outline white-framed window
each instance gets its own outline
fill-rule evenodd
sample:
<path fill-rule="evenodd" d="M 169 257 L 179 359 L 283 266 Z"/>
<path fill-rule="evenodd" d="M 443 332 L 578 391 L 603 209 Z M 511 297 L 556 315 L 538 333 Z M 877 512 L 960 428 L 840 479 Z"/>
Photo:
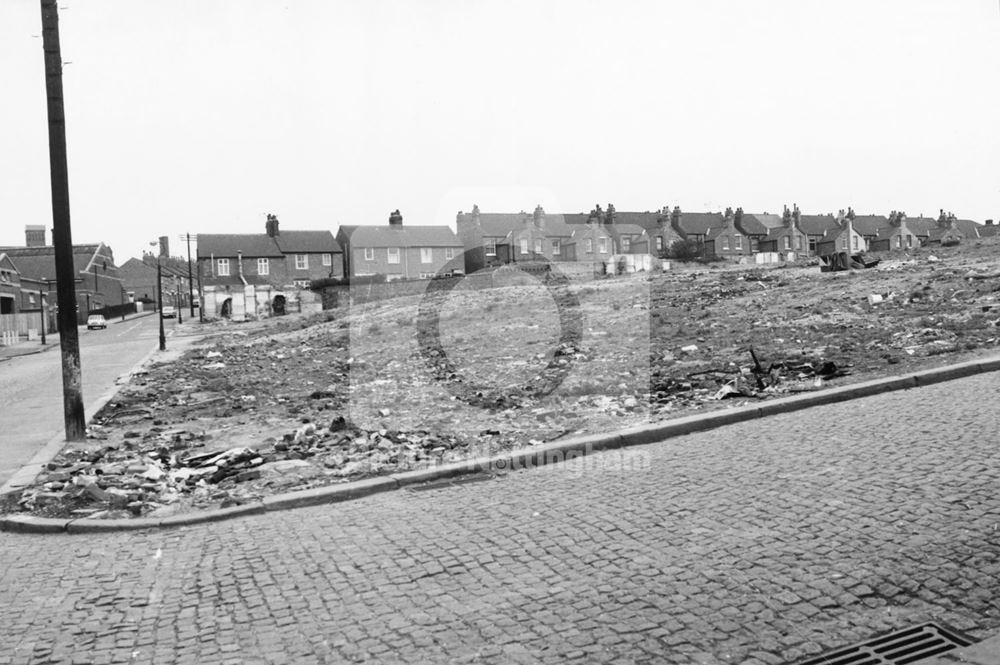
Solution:
<path fill-rule="evenodd" d="M 655 246 L 657 251 L 663 251 L 664 241 L 662 236 L 655 236 Z"/>
<path fill-rule="evenodd" d="M 898 235 L 894 237 L 895 243 L 895 247 L 897 248 L 901 248 L 902 244 L 902 236 Z"/>
<path fill-rule="evenodd" d="M 374 248 L 370 247 L 366 247 L 364 250 L 364 259 L 367 261 L 372 261 L 375 259 L 375 255 Z"/>
<path fill-rule="evenodd" d="M 846 237 L 842 237 L 839 243 L 842 250 L 847 250 L 848 248 L 848 241 Z"/>
<path fill-rule="evenodd" d="M 304 254 L 295 254 L 295 269 L 300 270 L 308 269 L 308 255 Z"/>
<path fill-rule="evenodd" d="M 599 237 L 598 242 L 599 252 L 603 254 L 608 253 L 608 237 Z"/>
<path fill-rule="evenodd" d="M 783 249 L 786 250 L 790 250 L 791 248 L 791 238 L 788 236 L 784 236 L 783 239 Z"/>
<path fill-rule="evenodd" d="M 484 242 L 486 256 L 496 256 L 496 238 L 487 238 Z"/>
<path fill-rule="evenodd" d="M 554 239 L 551 241 L 552 253 L 554 255 L 561 255 L 561 243 L 559 239 Z"/>
<path fill-rule="evenodd" d="M 734 237 L 734 246 L 736 250 L 742 250 L 742 236 L 738 235 L 737 235 L 735 236 Z"/>
<path fill-rule="evenodd" d="M 389 264 L 400 264 L 400 248 L 396 247 L 387 248 L 387 259 Z"/>
<path fill-rule="evenodd" d="M 520 253 L 525 255 L 529 253 L 528 252 L 529 247 L 527 238 L 520 238 Z"/>
<path fill-rule="evenodd" d="M 445 247 L 445 258 L 446 260 L 450 260 L 454 258 L 455 256 L 455 248 L 451 247 L 447 247 L 446 249 Z"/>
<path fill-rule="evenodd" d="M 810 252 L 815 252 L 816 250 L 817 243 L 817 239 L 814 237 L 810 237 L 808 240 L 808 248 Z"/>
<path fill-rule="evenodd" d="M 852 249 L 857 250 L 859 245 L 858 238 L 857 236 L 853 236 L 852 239 Z"/>
<path fill-rule="evenodd" d="M 589 254 L 593 253 L 593 238 L 585 238 L 585 253 Z"/>
<path fill-rule="evenodd" d="M 534 241 L 534 252 L 537 254 L 542 254 L 542 239 L 536 238 Z"/>
<path fill-rule="evenodd" d="M 257 258 L 257 275 L 269 275 L 269 259 L 265 258 Z"/>
<path fill-rule="evenodd" d="M 910 248 L 913 246 L 913 236 L 911 235 L 907 235 L 907 247 Z"/>
<path fill-rule="evenodd" d="M 321 256 L 322 266 L 332 266 L 332 254 L 328 253 L 323 253 Z"/>
<path fill-rule="evenodd" d="M 421 247 L 420 250 L 421 263 L 431 263 L 433 259 L 433 255 L 432 248 L 426 247 Z"/>
<path fill-rule="evenodd" d="M 797 251 L 801 251 L 802 247 L 802 240 L 801 236 L 795 236 L 795 250 Z"/>
<path fill-rule="evenodd" d="M 230 260 L 227 258 L 221 258 L 217 260 L 217 274 L 220 276 L 230 276 Z"/>
<path fill-rule="evenodd" d="M 722 243 L 721 245 L 723 250 L 730 250 L 729 236 L 723 236 L 721 237 Z"/>

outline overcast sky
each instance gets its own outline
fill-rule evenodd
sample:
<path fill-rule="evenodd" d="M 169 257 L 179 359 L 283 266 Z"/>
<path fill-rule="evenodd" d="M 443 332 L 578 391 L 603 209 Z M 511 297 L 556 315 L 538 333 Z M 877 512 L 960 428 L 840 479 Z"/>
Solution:
<path fill-rule="evenodd" d="M 653 210 L 669 205 L 692 211 L 741 206 L 749 212 L 773 212 L 796 202 L 805 213 L 833 212 L 851 205 L 857 212 L 935 214 L 940 207 L 977 221 L 1000 217 L 1000 3 L 996 0 L 619 0 L 595 3 L 578 0 L 274 0 L 64 0 L 61 12 L 71 197 L 74 242 L 108 242 L 120 264 L 160 235 L 169 235 L 174 255 L 182 233 L 263 232 L 266 212 L 277 214 L 283 228 L 332 229 L 341 224 L 381 224 L 399 207 L 407 224 L 451 224 L 459 210 L 516 211 L 541 203 L 548 212 L 579 212 L 611 202 L 620 210 Z M 24 224 L 51 224 L 43 61 L 38 0 L 1 0 L 0 59 L 3 74 L 0 113 L 0 244 L 22 244 Z"/>

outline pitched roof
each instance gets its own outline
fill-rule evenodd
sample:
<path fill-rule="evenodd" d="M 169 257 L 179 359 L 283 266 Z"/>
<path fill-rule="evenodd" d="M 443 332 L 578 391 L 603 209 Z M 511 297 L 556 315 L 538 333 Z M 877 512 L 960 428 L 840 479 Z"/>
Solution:
<path fill-rule="evenodd" d="M 236 257 L 239 252 L 246 257 L 278 257 L 283 256 L 275 240 L 266 234 L 199 234 L 197 240 L 197 257 L 204 258 L 212 256 L 223 257 Z"/>
<path fill-rule="evenodd" d="M 907 217 L 906 222 L 910 229 L 917 235 L 924 236 L 928 236 L 931 230 L 937 227 L 937 220 L 933 218 L 923 217 Z"/>
<path fill-rule="evenodd" d="M 341 232 L 349 239 L 350 243 L 358 247 L 462 247 L 463 243 L 449 227 L 442 225 L 420 226 L 380 226 L 348 225 L 339 227 Z"/>
<path fill-rule="evenodd" d="M 982 226 L 979 230 L 980 237 L 994 237 L 998 235 L 997 231 L 1000 226 L 993 224 L 987 224 Z"/>
<path fill-rule="evenodd" d="M 828 214 L 826 215 L 800 215 L 799 227 L 806 235 L 823 235 L 829 230 L 840 227 L 833 215 Z"/>
<path fill-rule="evenodd" d="M 654 230 L 659 228 L 659 222 L 662 214 L 658 212 L 637 212 L 619 211 L 615 210 L 614 225 L 619 226 L 631 225 L 640 227 L 644 230 Z M 630 230 L 629 233 L 634 233 Z"/>
<path fill-rule="evenodd" d="M 983 227 L 982 225 L 972 220 L 962 219 L 955 219 L 954 222 L 955 226 L 960 229 L 967 238 L 977 238 L 981 236 L 980 232 Z"/>
<path fill-rule="evenodd" d="M 36 247 L 4 247 L 0 249 L 8 255 L 17 267 L 20 274 L 24 276 L 36 279 L 55 279 L 55 249 L 52 245 Z M 100 244 L 74 245 L 73 250 L 74 272 L 79 273 L 85 271 L 90 267 L 92 261 L 104 245 Z M 112 257 L 108 256 L 112 268 L 114 268 Z"/>
<path fill-rule="evenodd" d="M 770 228 L 782 226 L 781 218 L 775 215 L 762 215 L 743 213 L 742 217 L 737 225 L 746 235 L 766 235 Z M 765 217 L 770 223 L 772 217 L 777 220 L 777 224 L 766 224 L 764 221 Z"/>
<path fill-rule="evenodd" d="M 282 230 L 274 239 L 279 249 L 284 253 L 341 253 L 341 249 L 330 231 L 326 230 L 318 231 L 307 230 L 303 231 L 289 230 Z"/>
<path fill-rule="evenodd" d="M 877 236 L 879 229 L 889 225 L 889 221 L 886 216 L 878 215 L 856 215 L 852 222 L 854 229 L 863 236 Z"/>
<path fill-rule="evenodd" d="M 699 235 L 707 235 L 711 229 L 724 225 L 724 216 L 720 213 L 702 213 L 682 212 L 680 218 L 678 225 L 680 231 L 686 235 L 696 234 Z"/>
<path fill-rule="evenodd" d="M 529 214 L 523 211 L 518 213 L 480 213 L 478 218 L 483 235 L 488 237 L 492 236 L 499 237 L 504 236 L 515 228 L 524 224 L 525 219 L 530 218 Z M 457 224 L 474 224 L 474 219 L 473 213 L 460 213 L 457 217 Z"/>

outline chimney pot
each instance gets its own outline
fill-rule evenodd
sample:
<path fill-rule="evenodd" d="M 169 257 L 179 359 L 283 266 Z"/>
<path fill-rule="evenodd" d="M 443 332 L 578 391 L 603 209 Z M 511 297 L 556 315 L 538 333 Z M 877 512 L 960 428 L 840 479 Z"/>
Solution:
<path fill-rule="evenodd" d="M 389 226 L 402 226 L 403 222 L 403 217 L 398 209 L 397 209 L 391 213 L 389 217 Z M 474 207 L 474 212 L 479 212 L 475 209 Z"/>

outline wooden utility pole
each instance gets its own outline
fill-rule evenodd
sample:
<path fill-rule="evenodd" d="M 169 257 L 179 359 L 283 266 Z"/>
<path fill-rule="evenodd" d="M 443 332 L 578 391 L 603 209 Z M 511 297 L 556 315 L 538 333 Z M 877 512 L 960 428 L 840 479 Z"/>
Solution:
<path fill-rule="evenodd" d="M 57 0 L 41 0 L 42 30 L 45 67 L 48 119 L 51 192 L 53 219 L 53 240 L 56 268 L 58 313 L 62 366 L 65 432 L 67 441 L 85 440 L 86 428 L 83 400 L 75 286 L 75 273 L 71 232 L 64 106 L 62 80 L 62 60 L 59 37 Z"/>

